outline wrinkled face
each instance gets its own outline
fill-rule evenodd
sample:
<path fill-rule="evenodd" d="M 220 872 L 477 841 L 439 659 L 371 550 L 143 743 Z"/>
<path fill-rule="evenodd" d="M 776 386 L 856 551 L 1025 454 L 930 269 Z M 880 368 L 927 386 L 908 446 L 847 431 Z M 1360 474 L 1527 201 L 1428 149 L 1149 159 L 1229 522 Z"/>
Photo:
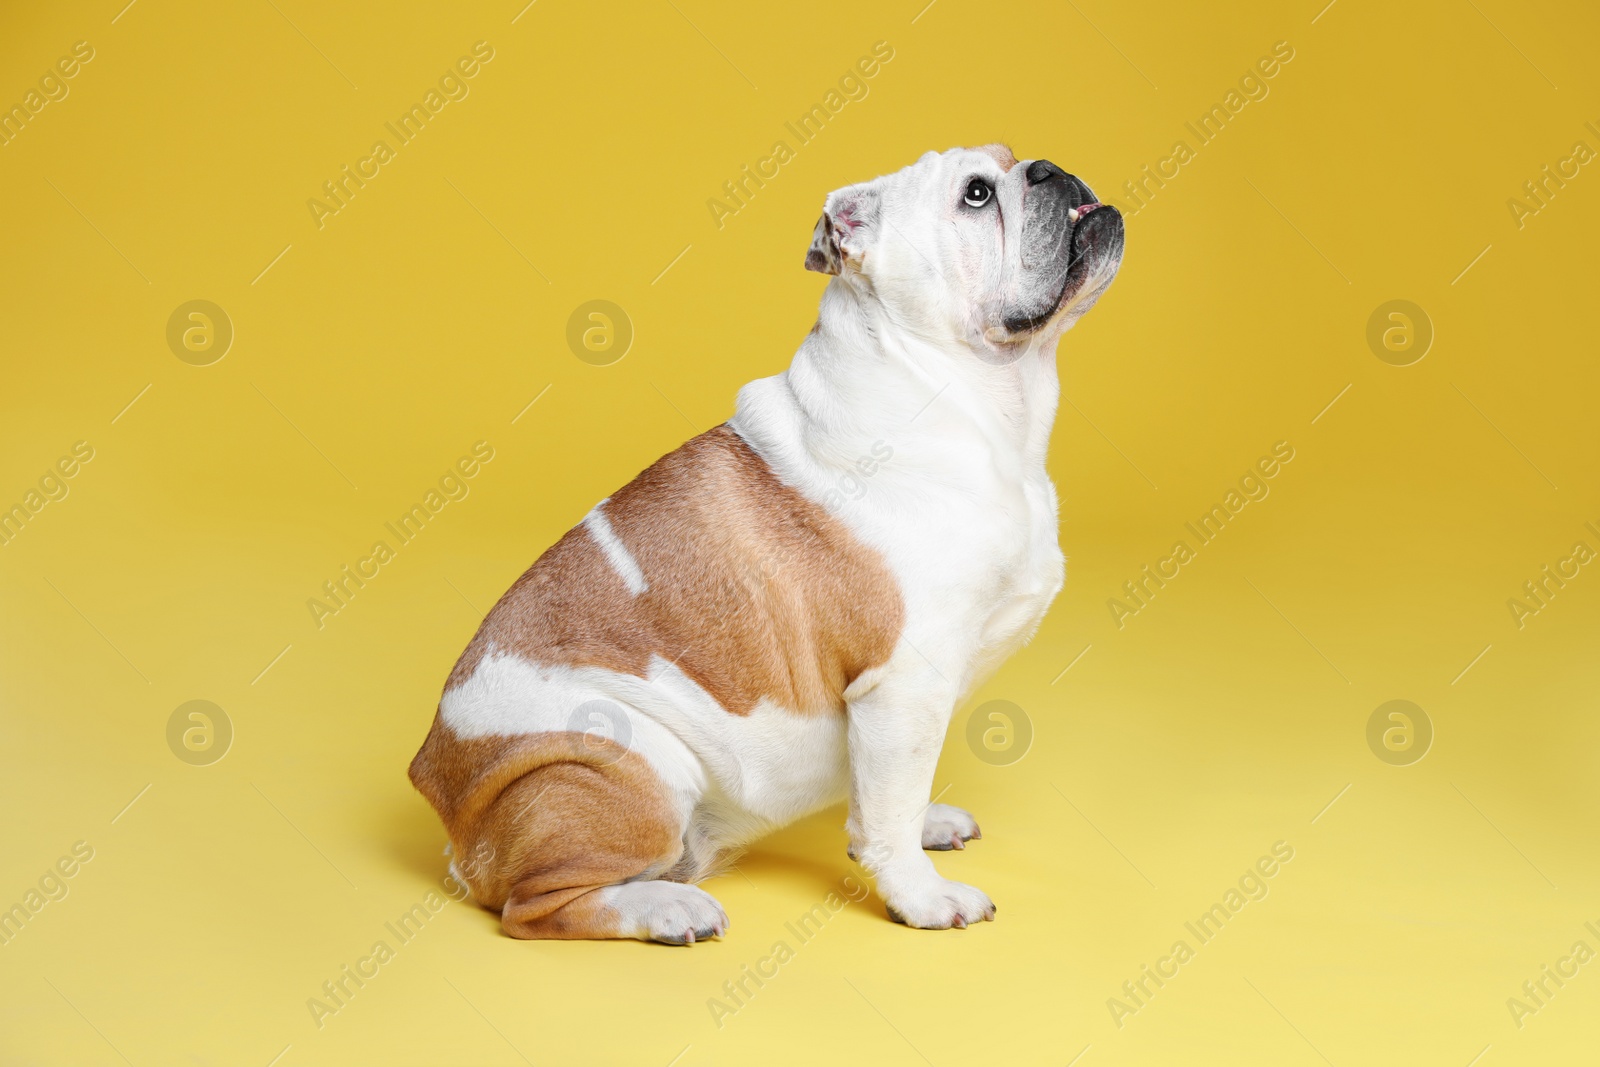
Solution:
<path fill-rule="evenodd" d="M 930 153 L 900 172 L 831 193 L 806 258 L 806 268 L 836 275 L 882 308 L 901 328 L 936 344 L 963 344 L 985 361 L 1005 364 L 1054 340 L 1094 304 L 1118 271 L 1124 246 L 1123 218 L 1114 207 L 1099 204 L 1087 184 L 1046 160 L 1016 160 L 1004 145 Z"/>

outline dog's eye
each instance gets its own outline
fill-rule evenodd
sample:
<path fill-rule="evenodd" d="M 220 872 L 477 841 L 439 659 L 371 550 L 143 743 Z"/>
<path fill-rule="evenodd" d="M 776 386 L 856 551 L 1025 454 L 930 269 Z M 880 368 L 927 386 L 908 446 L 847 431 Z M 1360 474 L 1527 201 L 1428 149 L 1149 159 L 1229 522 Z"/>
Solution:
<path fill-rule="evenodd" d="M 989 202 L 993 194 L 993 188 L 986 180 L 975 178 L 968 182 L 964 196 L 964 202 L 968 207 L 978 208 L 983 206 Z"/>

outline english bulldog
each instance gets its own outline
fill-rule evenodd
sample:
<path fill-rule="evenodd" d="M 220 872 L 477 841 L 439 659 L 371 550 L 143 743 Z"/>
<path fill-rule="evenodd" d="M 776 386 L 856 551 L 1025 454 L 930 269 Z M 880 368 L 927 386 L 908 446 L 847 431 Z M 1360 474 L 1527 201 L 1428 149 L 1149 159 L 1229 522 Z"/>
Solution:
<path fill-rule="evenodd" d="M 953 710 L 1035 631 L 1064 580 L 1055 491 L 1045 466 L 1058 397 L 1057 342 L 1111 284 L 1124 251 L 1123 219 L 1081 180 L 1045 159 L 1018 161 L 1004 145 L 929 153 L 902 171 L 830 193 L 805 256 L 805 268 L 830 275 L 816 321 L 785 372 L 744 385 L 730 421 L 692 439 L 599 503 L 527 570 L 489 612 L 449 676 L 429 735 L 410 767 L 411 780 L 444 820 L 457 877 L 513 938 L 634 938 L 685 945 L 726 933 L 730 922 L 719 902 L 697 885 L 761 835 L 847 798 L 849 851 L 872 876 L 892 920 L 938 930 L 995 918 L 996 907 L 981 889 L 942 877 L 924 851 L 958 848 L 981 834 L 969 812 L 929 800 L 936 764 Z"/>

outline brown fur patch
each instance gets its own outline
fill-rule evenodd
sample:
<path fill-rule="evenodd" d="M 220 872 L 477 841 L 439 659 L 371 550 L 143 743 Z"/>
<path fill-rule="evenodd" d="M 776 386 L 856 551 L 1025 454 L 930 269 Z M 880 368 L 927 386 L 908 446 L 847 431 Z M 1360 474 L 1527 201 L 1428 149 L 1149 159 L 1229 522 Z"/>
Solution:
<path fill-rule="evenodd" d="M 616 914 L 590 895 L 596 889 L 637 878 L 667 876 L 683 851 L 683 827 L 663 784 L 641 756 L 602 738 L 571 731 L 462 740 L 438 718 L 410 768 L 411 780 L 439 812 L 448 830 L 460 873 L 479 904 L 501 913 L 504 932 L 518 938 L 599 938 L 621 936 Z"/>
<path fill-rule="evenodd" d="M 489 649 L 520 655 L 541 665 L 596 666 L 643 678 L 653 655 L 673 662 L 729 712 L 747 715 L 763 697 L 797 713 L 843 711 L 843 691 L 858 674 L 887 660 L 899 637 L 904 607 L 894 578 L 877 552 L 859 542 L 840 520 L 780 481 L 739 436 L 725 424 L 701 435 L 664 457 L 611 497 L 602 510 L 614 532 L 640 567 L 649 588 L 632 595 L 584 525 L 573 528 L 523 575 L 491 610 L 447 681 L 447 690 L 465 682 Z"/>
<path fill-rule="evenodd" d="M 489 650 L 549 665 L 596 666 L 644 678 L 653 655 L 672 661 L 729 712 L 747 715 L 763 697 L 796 712 L 843 711 L 843 691 L 858 674 L 886 660 L 899 638 L 904 609 L 895 580 L 878 554 L 858 541 L 843 523 L 787 485 L 726 425 L 694 438 L 647 469 L 606 503 L 601 511 L 646 578 L 647 590 L 631 593 L 587 528 L 580 523 L 545 553 L 493 607 L 447 680 L 447 691 L 467 681 Z M 619 937 L 618 917 L 593 890 L 639 878 L 696 879 L 716 858 L 685 853 L 685 827 L 663 783 L 641 756 L 602 739 L 566 731 L 462 740 L 438 717 L 410 768 L 411 780 L 440 814 L 453 845 L 458 868 L 479 903 L 501 912 L 503 930 L 522 939 Z"/>
<path fill-rule="evenodd" d="M 1015 166 L 1018 161 L 1008 146 L 997 143 L 974 148 L 974 150 L 991 156 L 1006 173 Z"/>

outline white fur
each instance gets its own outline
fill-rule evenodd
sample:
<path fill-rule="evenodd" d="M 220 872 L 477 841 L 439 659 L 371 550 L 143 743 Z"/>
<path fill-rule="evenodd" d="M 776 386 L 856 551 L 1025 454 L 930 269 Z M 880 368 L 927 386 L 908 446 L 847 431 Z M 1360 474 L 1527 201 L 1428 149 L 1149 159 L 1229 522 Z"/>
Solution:
<path fill-rule="evenodd" d="M 617 535 L 602 509 L 608 498 L 595 506 L 586 516 L 582 523 L 615 571 L 622 579 L 629 592 L 636 596 L 648 590 L 648 583 L 639 564 Z"/>
<path fill-rule="evenodd" d="M 848 786 L 844 720 L 836 716 L 800 715 L 763 701 L 748 715 L 730 715 L 674 664 L 653 656 L 645 679 L 601 668 L 535 665 L 523 657 L 490 651 L 465 682 L 444 694 L 439 709 L 443 721 L 462 739 L 594 729 L 645 758 L 674 796 L 679 816 L 686 826 L 692 823 L 713 849 L 737 848 L 772 829 L 844 799 Z M 596 699 L 610 702 L 623 726 L 595 722 L 579 710 Z"/>
<path fill-rule="evenodd" d="M 944 734 L 956 706 L 1034 631 L 1064 580 L 1064 559 L 1057 543 L 1056 495 L 1044 468 L 1044 453 L 1059 394 L 1053 359 L 1032 358 L 1007 366 L 988 365 L 890 335 L 878 360 L 809 339 L 786 374 L 744 387 L 733 424 L 784 481 L 819 500 L 874 437 L 886 433 L 895 452 L 841 516 L 862 540 L 880 550 L 898 579 L 906 610 L 900 643 L 886 665 L 857 679 L 850 690 L 848 746 L 856 773 L 856 802 L 850 816 L 850 837 L 892 909 L 915 926 L 978 922 L 992 907 L 981 894 L 942 880 L 922 850 L 922 818 Z M 845 426 L 862 427 L 855 442 L 805 416 L 806 400 L 825 395 Z"/>
<path fill-rule="evenodd" d="M 640 939 L 689 944 L 725 933 L 729 925 L 727 916 L 716 900 L 697 886 L 665 881 L 636 881 L 596 889 L 603 904 L 615 910 L 619 917 L 619 932 L 622 936 Z"/>

